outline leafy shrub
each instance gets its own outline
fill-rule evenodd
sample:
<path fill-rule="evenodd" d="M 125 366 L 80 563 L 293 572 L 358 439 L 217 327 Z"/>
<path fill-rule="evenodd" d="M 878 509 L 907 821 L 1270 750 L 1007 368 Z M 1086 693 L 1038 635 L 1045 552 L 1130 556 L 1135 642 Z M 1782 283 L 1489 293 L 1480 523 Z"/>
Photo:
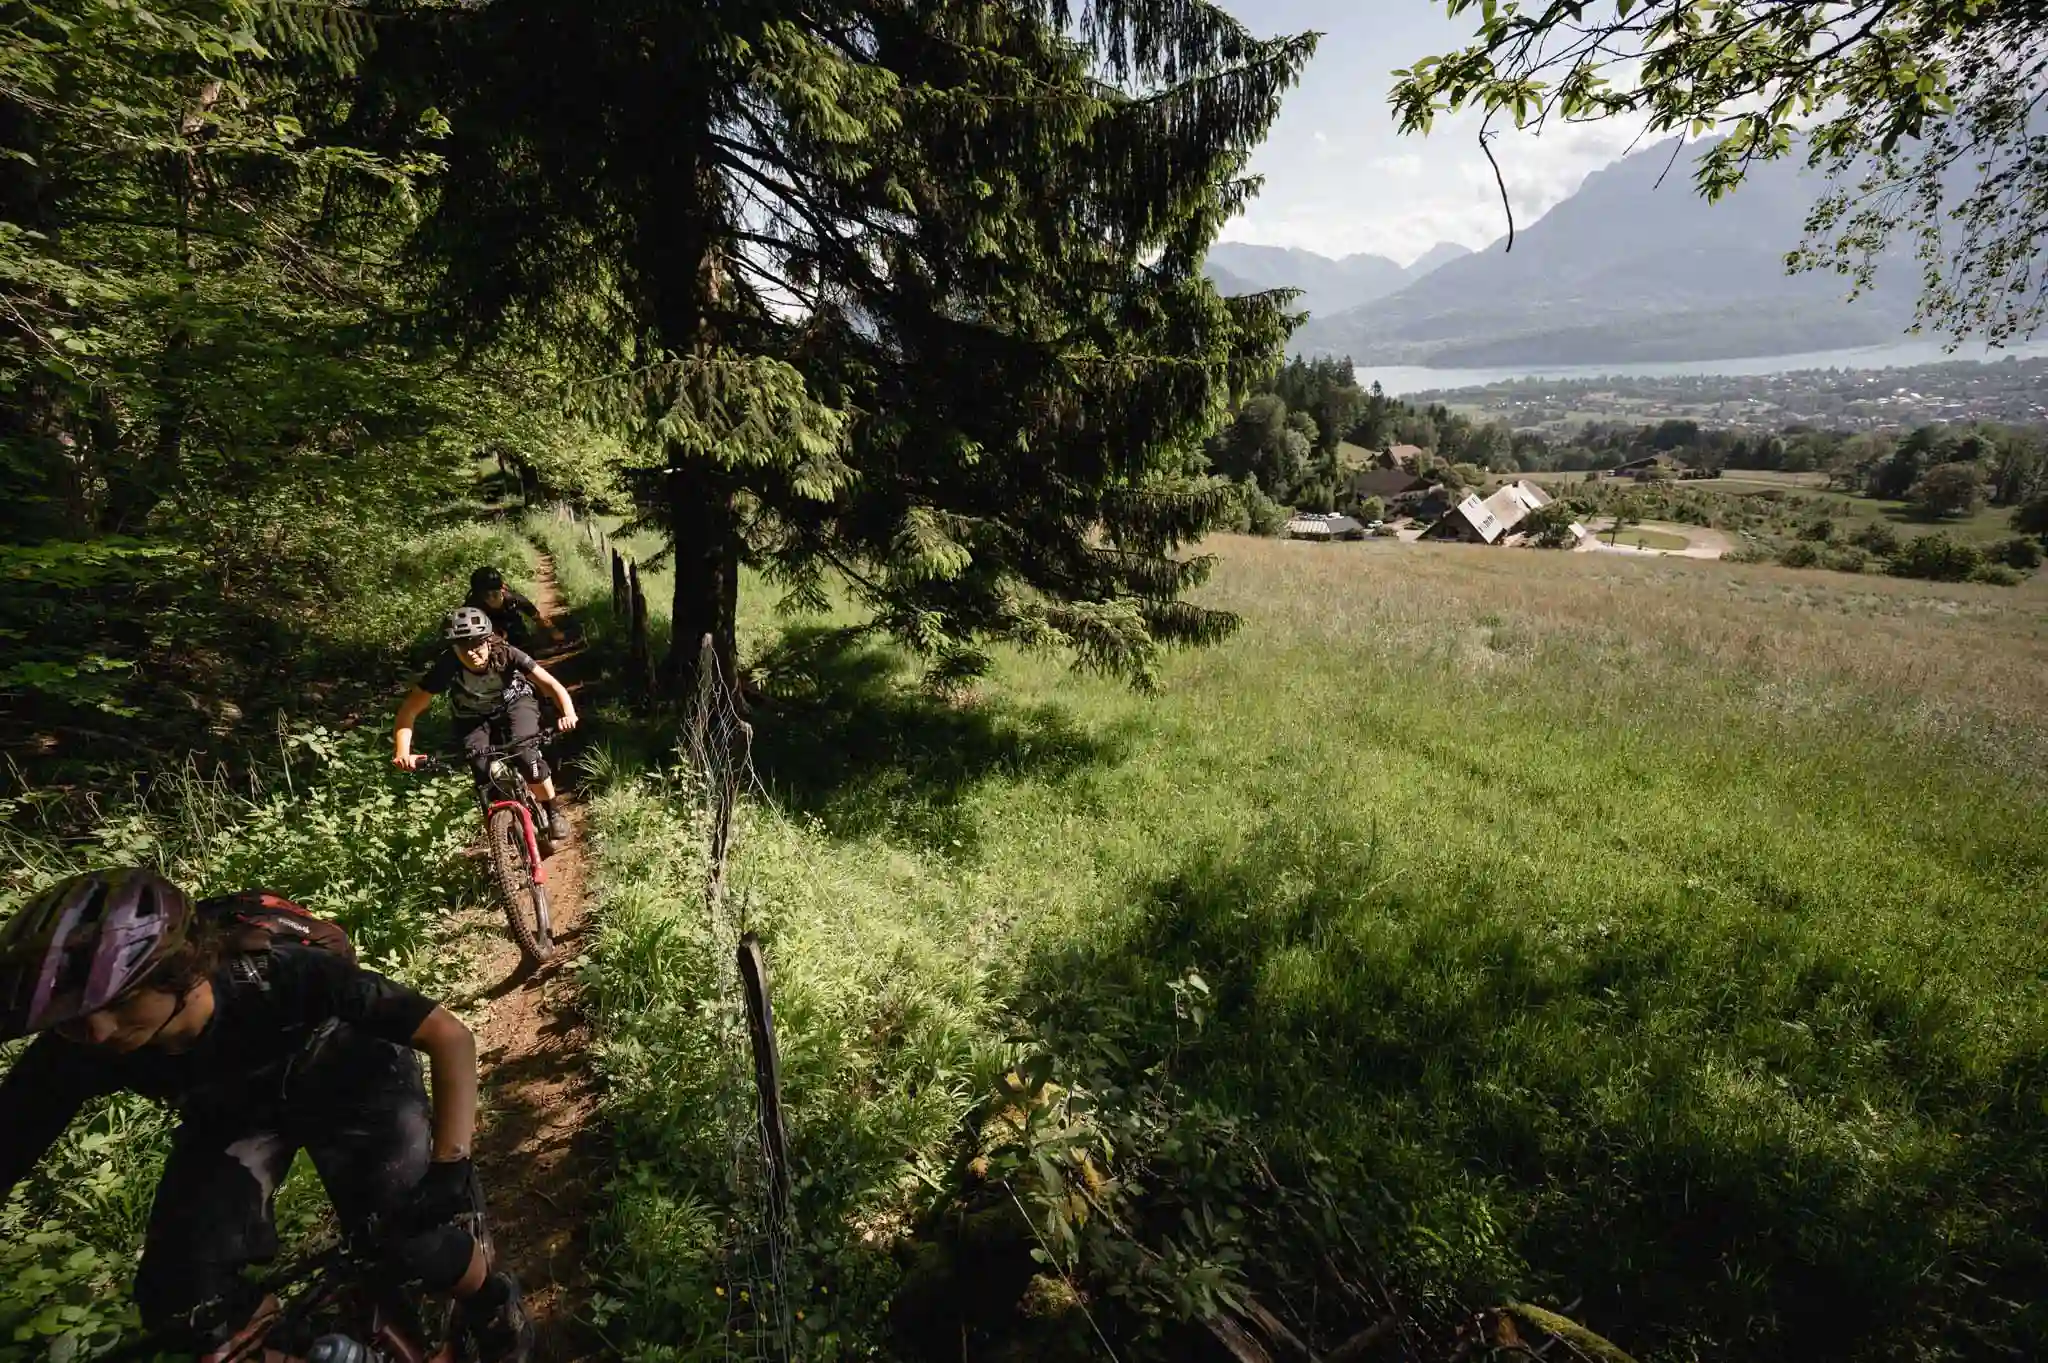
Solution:
<path fill-rule="evenodd" d="M 1878 557 L 1889 557 L 1897 553 L 1902 545 L 1899 533 L 1888 521 L 1877 521 L 1862 527 L 1849 537 L 1851 543 Z"/>
<path fill-rule="evenodd" d="M 1891 560 L 1888 570 L 1892 575 L 1941 581 L 1962 581 L 1968 579 L 1983 562 L 1983 556 L 1974 546 L 1959 543 L 1943 532 L 1918 536 L 1907 542 Z"/>
<path fill-rule="evenodd" d="M 1834 521 L 1825 517 L 1806 522 L 1799 530 L 1799 538 L 1806 541 L 1825 543 L 1833 539 L 1836 528 Z"/>
<path fill-rule="evenodd" d="M 1829 570 L 1848 573 L 1862 573 L 1869 567 L 1869 555 L 1861 548 L 1851 545 L 1835 545 L 1828 548 L 1820 554 L 1820 566 Z"/>
<path fill-rule="evenodd" d="M 1570 529 L 1575 519 L 1569 506 L 1561 502 L 1553 502 L 1532 512 L 1525 518 L 1521 528 L 1531 537 L 1531 543 L 1543 548 L 1568 548 L 1576 541 Z"/>
<path fill-rule="evenodd" d="M 1969 581 L 1982 584 L 2004 586 L 2017 586 L 2024 580 L 2022 575 L 2015 570 L 2002 564 L 1993 562 L 1983 562 L 1969 574 Z"/>
<path fill-rule="evenodd" d="M 1918 514 L 1932 518 L 1969 514 L 1981 505 L 1985 494 L 1982 470 L 1972 463 L 1952 462 L 1938 465 L 1924 473 L 1910 489 L 1909 498 Z"/>
<path fill-rule="evenodd" d="M 1398 538 L 1398 532 L 1393 525 L 1383 525 L 1370 532 L 1372 538 Z"/>
<path fill-rule="evenodd" d="M 2015 536 L 1995 543 L 1986 552 L 1993 561 L 2021 572 L 2030 572 L 2039 567 L 2043 560 L 2043 550 L 2038 540 L 2025 536 Z"/>
<path fill-rule="evenodd" d="M 1793 568 L 1811 568 L 1819 565 L 1821 557 L 1820 552 L 1812 542 L 1802 539 L 1787 546 L 1778 553 L 1777 562 L 1782 566 Z"/>
<path fill-rule="evenodd" d="M 2011 514 L 2010 523 L 2013 529 L 2021 534 L 2048 538 L 2048 493 L 2042 493 L 2019 505 Z"/>
<path fill-rule="evenodd" d="M 1248 479 L 1237 484 L 1238 496 L 1242 511 L 1241 525 L 1243 533 L 1261 536 L 1276 536 L 1282 532 L 1289 517 L 1288 509 L 1269 496 L 1254 482 Z"/>

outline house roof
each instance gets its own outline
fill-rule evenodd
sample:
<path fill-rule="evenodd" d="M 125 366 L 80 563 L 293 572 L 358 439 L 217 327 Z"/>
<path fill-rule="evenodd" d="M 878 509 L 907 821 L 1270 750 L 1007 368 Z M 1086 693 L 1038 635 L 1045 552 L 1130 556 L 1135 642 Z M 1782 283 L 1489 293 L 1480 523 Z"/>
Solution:
<path fill-rule="evenodd" d="M 1364 533 L 1364 525 L 1346 514 L 1303 513 L 1290 518 L 1285 527 L 1285 532 L 1290 536 L 1300 538 L 1329 538 L 1349 533 Z"/>
<path fill-rule="evenodd" d="M 1391 455 L 1398 464 L 1405 468 L 1412 468 L 1420 455 L 1424 453 L 1421 447 L 1410 444 L 1395 444 L 1389 446 L 1387 453 Z"/>
<path fill-rule="evenodd" d="M 1370 496 L 1391 497 L 1428 487 L 1427 481 L 1403 469 L 1372 468 L 1356 472 L 1351 477 L 1349 485 L 1353 495 L 1361 497 Z"/>
<path fill-rule="evenodd" d="M 1448 514 L 1462 518 L 1485 543 L 1495 543 L 1508 534 L 1532 511 L 1549 503 L 1552 499 L 1539 487 L 1524 480 L 1505 485 L 1483 500 L 1473 493 L 1466 497 Z"/>

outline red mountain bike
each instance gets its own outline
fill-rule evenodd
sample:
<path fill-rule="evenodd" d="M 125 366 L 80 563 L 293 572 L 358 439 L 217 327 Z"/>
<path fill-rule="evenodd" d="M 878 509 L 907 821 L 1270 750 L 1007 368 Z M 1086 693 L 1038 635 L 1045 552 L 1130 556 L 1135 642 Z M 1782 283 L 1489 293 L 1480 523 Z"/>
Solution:
<path fill-rule="evenodd" d="M 488 749 L 485 780 L 477 783 L 475 792 L 484 827 L 493 884 L 512 935 L 524 956 L 537 967 L 551 958 L 554 950 L 544 859 L 554 851 L 545 814 L 511 761 L 513 748 L 506 746 Z M 453 771 L 467 768 L 467 761 L 431 755 L 419 761 L 415 771 Z M 545 748 L 553 736 L 545 733 L 536 741 Z"/>
<path fill-rule="evenodd" d="M 279 1309 L 267 1327 L 226 1354 L 231 1363 L 257 1363 L 269 1353 L 280 1354 L 291 1363 L 463 1363 L 470 1350 L 460 1344 L 453 1302 L 428 1299 L 394 1281 L 391 1271 L 372 1257 L 338 1246 L 309 1256 L 264 1277 L 260 1285 L 265 1294 L 279 1301 Z M 145 1335 L 103 1354 L 98 1363 L 136 1363 L 165 1353 L 165 1340 Z"/>

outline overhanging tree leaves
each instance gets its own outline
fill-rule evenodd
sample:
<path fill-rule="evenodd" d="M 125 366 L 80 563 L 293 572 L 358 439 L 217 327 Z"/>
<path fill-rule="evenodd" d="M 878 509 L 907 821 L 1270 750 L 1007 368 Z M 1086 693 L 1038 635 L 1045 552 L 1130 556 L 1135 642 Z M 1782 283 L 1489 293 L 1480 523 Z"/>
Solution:
<path fill-rule="evenodd" d="M 1310 36 L 1261 42 L 1208 3 L 1113 0 L 1070 13 L 1064 4 L 747 1 L 713 7 L 649 0 L 592 6 L 498 0 L 439 13 L 384 50 L 383 89 L 398 127 L 429 102 L 449 111 L 448 172 L 425 248 L 452 323 L 472 339 L 544 332 L 614 379 L 588 387 L 592 405 L 656 454 L 638 483 L 676 553 L 673 677 L 686 685 L 705 633 L 731 658 L 739 566 L 755 562 L 804 600 L 837 572 L 947 677 L 978 670 L 977 640 L 1009 637 L 1070 648 L 1082 662 L 1145 678 L 1162 643 L 1216 638 L 1234 622 L 1181 599 L 1208 565 L 1174 556 L 1224 509 L 1226 492 L 1199 474 L 1198 445 L 1252 376 L 1274 362 L 1288 322 L 1277 297 L 1222 301 L 1197 272 L 1205 246 L 1252 189 L 1242 169 L 1312 47 Z"/>
<path fill-rule="evenodd" d="M 1481 0 L 1445 0 L 1450 15 L 1478 15 L 1476 41 L 1457 52 L 1424 58 L 1400 75 L 1392 99 L 1402 130 L 1428 132 L 1439 113 L 1470 108 L 1533 129 L 1554 120 L 1640 119 L 1651 133 L 1716 138 L 1695 164 L 1695 185 L 1710 200 L 1734 190 L 1755 163 L 1797 156 L 1829 174 L 1832 185 L 1809 218 L 1806 241 L 1787 257 L 1791 269 L 1834 268 L 1867 288 L 1899 233 L 1912 243 L 1923 276 L 1919 320 L 1958 339 L 1972 335 L 1994 343 L 2032 335 L 2048 314 L 2048 278 L 2035 265 L 2048 227 L 2048 142 L 2043 142 L 2040 103 L 2048 89 L 2043 0 L 1552 0 L 1528 5 Z"/>

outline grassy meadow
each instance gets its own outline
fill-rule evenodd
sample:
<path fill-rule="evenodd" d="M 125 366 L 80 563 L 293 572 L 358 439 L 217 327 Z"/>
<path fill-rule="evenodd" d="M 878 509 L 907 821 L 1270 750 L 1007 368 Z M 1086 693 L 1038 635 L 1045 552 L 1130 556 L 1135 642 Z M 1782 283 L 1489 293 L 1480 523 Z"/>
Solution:
<path fill-rule="evenodd" d="M 1050 1357 L 1177 1353 L 1172 1319 L 1250 1289 L 1326 1350 L 1397 1300 L 1425 1320 L 1514 1295 L 1570 1310 L 1645 1360 L 2037 1356 L 2048 1343 L 2048 922 L 2048 593 L 1683 561 L 1374 543 L 1327 546 L 1226 537 L 1207 599 L 1246 618 L 1231 643 L 1176 658 L 1157 697 L 1015 653 L 970 697 L 925 694 L 900 655 L 843 617 L 781 619 L 750 589 L 747 650 L 766 695 L 754 714 L 758 782 L 734 868 L 740 915 L 765 934 L 775 973 L 803 1229 L 788 1258 L 809 1356 Z M 605 1329 L 628 1357 L 711 1358 L 727 1347 L 745 1260 L 729 1233 L 749 1194 L 732 1156 L 745 1075 L 721 1061 L 734 1019 L 709 1003 L 734 924 L 704 918 L 687 784 L 611 767 L 593 809 L 603 924 L 588 977 L 620 1162 L 605 1226 Z M 968 1243 L 977 1219 L 1040 1256 L 1004 1295 L 1001 1250 Z"/>

